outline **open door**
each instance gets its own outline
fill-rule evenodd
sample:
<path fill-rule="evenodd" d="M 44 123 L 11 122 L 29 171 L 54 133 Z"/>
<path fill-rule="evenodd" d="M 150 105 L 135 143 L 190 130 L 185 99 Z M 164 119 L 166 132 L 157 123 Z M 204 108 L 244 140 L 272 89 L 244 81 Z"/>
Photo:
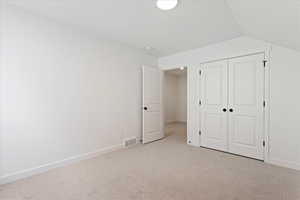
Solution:
<path fill-rule="evenodd" d="M 150 67 L 143 66 L 143 139 L 142 137 L 143 144 L 151 142 L 160 139 L 164 137 L 163 129 L 162 100 L 162 72 L 158 68 Z"/>

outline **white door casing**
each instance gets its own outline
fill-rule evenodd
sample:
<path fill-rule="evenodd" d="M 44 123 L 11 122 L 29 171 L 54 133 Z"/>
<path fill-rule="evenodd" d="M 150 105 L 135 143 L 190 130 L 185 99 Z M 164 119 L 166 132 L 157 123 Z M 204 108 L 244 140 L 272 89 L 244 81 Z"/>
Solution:
<path fill-rule="evenodd" d="M 163 128 L 162 102 L 162 72 L 158 68 L 143 66 L 142 70 L 143 76 L 143 131 L 142 140 L 144 144 L 160 139 L 164 137 Z"/>
<path fill-rule="evenodd" d="M 264 129 L 263 125 L 264 119 L 264 68 L 263 64 L 264 56 L 263 54 L 256 54 L 258 55 L 247 56 L 228 60 L 229 66 L 229 94 L 228 98 L 229 120 L 228 119 L 229 152 L 232 153 L 262 160 L 264 159 L 263 144 L 263 133 Z"/>
<path fill-rule="evenodd" d="M 200 83 L 201 87 L 200 110 L 201 114 L 200 118 L 201 122 L 201 146 L 215 149 L 224 151 L 228 151 L 227 130 L 227 112 L 223 109 L 227 109 L 227 92 L 228 86 L 227 61 L 221 61 L 219 62 L 208 63 L 201 66 L 201 76 Z"/>

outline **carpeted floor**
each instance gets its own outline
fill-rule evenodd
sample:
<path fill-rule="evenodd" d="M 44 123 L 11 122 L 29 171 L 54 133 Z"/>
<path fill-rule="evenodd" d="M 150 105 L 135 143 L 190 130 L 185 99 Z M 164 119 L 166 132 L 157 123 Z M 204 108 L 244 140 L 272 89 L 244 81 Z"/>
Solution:
<path fill-rule="evenodd" d="M 102 156 L 65 167 L 56 169 L 49 172 L 6 185 L 0 187 L 0 200 L 7 200 L 300 200 L 300 171 L 277 167 L 254 160 L 223 153 L 211 150 L 188 146 L 185 141 L 185 125 L 176 124 L 167 128 L 168 135 L 165 139 L 145 145 L 140 145 L 127 149 L 107 154 Z"/>

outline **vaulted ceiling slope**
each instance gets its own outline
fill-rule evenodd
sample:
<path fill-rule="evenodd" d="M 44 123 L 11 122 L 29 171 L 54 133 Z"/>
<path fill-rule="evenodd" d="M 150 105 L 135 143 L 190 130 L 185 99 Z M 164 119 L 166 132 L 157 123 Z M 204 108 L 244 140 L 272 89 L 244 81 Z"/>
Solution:
<path fill-rule="evenodd" d="M 235 38 L 241 35 L 239 28 L 233 19 L 231 12 L 225 2 L 221 0 L 179 0 L 179 5 L 174 10 L 168 11 L 162 11 L 157 8 L 154 0 L 5 0 L 10 4 L 16 5 L 37 13 L 68 23 L 98 32 L 101 36 L 124 43 L 139 48 L 145 48 L 147 45 L 153 48 L 152 53 L 158 56 L 170 55 L 177 52 L 200 47 L 213 43 Z"/>
<path fill-rule="evenodd" d="M 300 0 L 227 0 L 227 2 L 232 11 L 234 18 L 239 25 L 241 29 L 243 34 L 250 36 L 280 45 L 288 47 L 300 51 Z"/>
<path fill-rule="evenodd" d="M 299 0 L 198 0 L 179 0 L 179 4 L 177 8 L 173 10 L 165 12 L 156 8 L 154 0 L 45 0 L 2 0 L 9 4 L 24 8 L 29 11 L 43 15 L 60 21 L 78 26 L 95 32 L 104 38 L 112 39 L 136 48 L 143 49 L 148 46 L 153 47 L 147 52 L 160 57 L 173 54 L 178 52 L 201 47 L 211 44 L 238 37 L 242 35 L 248 35 L 260 39 L 300 50 L 300 5 Z"/>

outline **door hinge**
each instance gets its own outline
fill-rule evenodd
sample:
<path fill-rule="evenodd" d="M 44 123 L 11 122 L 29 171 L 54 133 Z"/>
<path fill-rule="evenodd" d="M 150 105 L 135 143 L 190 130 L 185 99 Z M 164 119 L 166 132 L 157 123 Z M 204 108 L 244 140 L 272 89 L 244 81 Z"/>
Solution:
<path fill-rule="evenodd" d="M 263 60 L 263 66 L 266 67 L 267 60 Z"/>
<path fill-rule="evenodd" d="M 266 107 L 266 103 L 267 102 L 263 101 L 263 107 Z"/>
<path fill-rule="evenodd" d="M 199 70 L 199 74 L 201 77 L 202 72 L 203 71 Z"/>
<path fill-rule="evenodd" d="M 199 133 L 200 137 L 202 133 L 201 132 L 200 130 Z"/>
<path fill-rule="evenodd" d="M 265 140 L 263 140 L 263 147 L 265 147 L 266 143 L 265 145 Z"/>
<path fill-rule="evenodd" d="M 202 103 L 200 99 L 199 102 L 200 107 Z"/>

